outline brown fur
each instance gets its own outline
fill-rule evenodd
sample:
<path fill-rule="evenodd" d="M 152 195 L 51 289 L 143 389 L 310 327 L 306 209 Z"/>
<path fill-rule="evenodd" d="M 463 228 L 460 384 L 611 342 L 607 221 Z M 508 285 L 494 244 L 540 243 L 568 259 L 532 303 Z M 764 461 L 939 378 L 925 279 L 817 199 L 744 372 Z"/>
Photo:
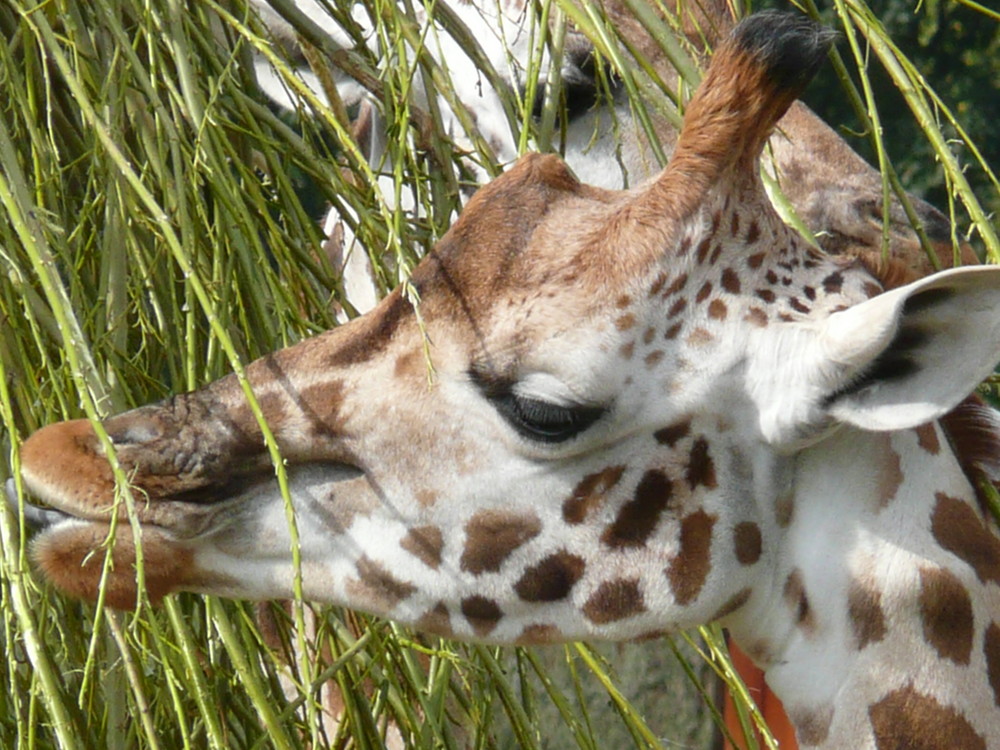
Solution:
<path fill-rule="evenodd" d="M 952 708 L 943 705 L 932 697 L 919 693 L 912 686 L 893 691 L 880 701 L 871 706 L 869 714 L 874 730 L 878 750 L 930 750 L 947 747 L 957 750 L 987 750 L 985 741 L 975 731 L 965 718 Z"/>
<path fill-rule="evenodd" d="M 135 609 L 139 598 L 136 576 L 137 553 L 132 531 L 126 522 L 117 527 L 110 561 L 106 561 L 106 555 L 94 550 L 104 550 L 110 527 L 95 524 L 71 527 L 42 537 L 32 547 L 32 557 L 48 579 L 64 591 L 77 598 L 93 600 L 100 587 L 106 563 L 113 573 L 108 575 L 103 591 L 106 604 L 117 609 Z M 155 528 L 143 528 L 141 535 L 141 555 L 143 562 L 145 592 L 151 604 L 157 605 L 167 593 L 183 589 L 197 588 L 198 579 L 192 554 Z"/>
<path fill-rule="evenodd" d="M 956 457 L 975 490 L 981 507 L 987 516 L 991 515 L 984 485 L 987 481 L 1000 488 L 1000 423 L 994 410 L 983 402 L 977 395 L 971 395 L 941 420 L 941 425 Z"/>

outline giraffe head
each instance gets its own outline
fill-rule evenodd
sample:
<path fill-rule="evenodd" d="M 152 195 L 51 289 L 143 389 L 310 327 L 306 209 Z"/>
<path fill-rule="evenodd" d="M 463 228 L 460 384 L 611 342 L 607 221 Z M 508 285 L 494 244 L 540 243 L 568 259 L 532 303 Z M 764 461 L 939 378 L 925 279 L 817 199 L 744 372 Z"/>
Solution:
<path fill-rule="evenodd" d="M 521 116 L 503 103 L 525 95 L 531 75 L 538 85 L 534 101 L 526 104 L 536 111 L 544 101 L 545 82 L 553 62 L 551 53 L 542 43 L 546 37 L 538 27 L 542 22 L 524 0 L 489 0 L 437 6 L 432 12 L 420 4 L 412 9 L 412 17 L 420 29 L 419 54 L 428 66 L 427 75 L 413 75 L 409 82 L 414 104 L 426 110 L 432 98 L 441 121 L 441 131 L 454 138 L 459 149 L 471 155 L 463 162 L 479 182 L 488 179 L 489 171 L 472 156 L 478 151 L 472 135 L 479 134 L 492 152 L 491 158 L 500 165 L 512 162 L 518 155 L 516 127 Z M 315 0 L 298 0 L 284 10 L 296 23 L 313 27 L 327 38 L 333 49 L 353 49 L 360 39 L 374 56 L 382 45 L 380 24 L 372 11 L 356 3 L 349 14 L 323 6 Z M 592 46 L 580 32 L 567 31 L 560 60 L 560 79 L 570 116 L 591 107 L 599 96 L 591 74 Z M 291 71 L 320 100 L 326 99 L 322 83 L 299 48 L 298 30 L 265 0 L 251 0 L 268 32 L 294 65 Z M 376 123 L 368 123 L 363 134 L 372 138 L 365 151 L 376 165 L 384 156 L 386 123 L 379 120 L 380 109 L 362 84 L 334 65 L 330 72 L 341 101 L 348 107 L 359 106 L 362 120 L 375 114 Z M 269 99 L 283 109 L 295 111 L 300 100 L 291 94 L 285 73 L 280 72 L 264 54 L 255 51 L 253 61 L 258 84 Z M 406 46 L 382 54 L 390 63 L 398 53 L 409 58 L 406 67 L 417 66 L 418 52 Z M 341 25 L 348 22 L 353 26 L 354 37 Z M 431 75 L 431 65 L 436 67 L 437 78 Z"/>
<path fill-rule="evenodd" d="M 123 523 L 107 544 L 112 517 L 125 518 L 102 442 L 86 420 L 48 426 L 22 444 L 22 471 L 29 493 L 46 506 L 32 554 L 48 577 L 71 594 L 94 598 L 110 554 L 106 601 L 125 608 L 136 602 L 138 541 L 146 588 L 153 601 L 176 589 L 252 598 L 290 595 L 296 574 L 286 507 L 294 507 L 304 595 L 373 612 L 435 632 L 501 643 L 579 638 L 630 638 L 736 615 L 776 563 L 772 511 L 796 480 L 791 457 L 840 429 L 893 430 L 924 424 L 958 404 L 998 359 L 1000 276 L 994 269 L 952 271 L 883 295 L 865 269 L 819 255 L 779 221 L 760 184 L 759 157 L 768 134 L 824 58 L 831 36 L 803 19 L 767 12 L 743 22 L 719 51 L 689 108 L 674 156 L 657 180 L 636 191 L 616 192 L 584 186 L 553 156 L 529 156 L 476 194 L 447 236 L 412 275 L 418 308 L 399 288 L 367 316 L 254 362 L 245 374 L 287 468 L 288 493 L 280 491 L 259 424 L 236 377 L 108 419 L 102 424 L 132 487 L 139 524 L 131 533 Z"/>

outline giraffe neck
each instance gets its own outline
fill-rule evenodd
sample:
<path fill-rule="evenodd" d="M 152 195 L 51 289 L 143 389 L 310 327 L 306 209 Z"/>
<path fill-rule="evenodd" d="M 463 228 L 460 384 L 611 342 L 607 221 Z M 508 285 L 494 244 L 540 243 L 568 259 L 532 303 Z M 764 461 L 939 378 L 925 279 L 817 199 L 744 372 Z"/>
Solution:
<path fill-rule="evenodd" d="M 794 476 L 794 489 L 787 495 L 778 490 L 763 514 L 771 519 L 770 532 L 780 531 L 771 589 L 758 591 L 730 625 L 734 638 L 765 668 L 768 682 L 783 701 L 805 747 L 1000 747 L 1000 538 L 978 510 L 974 492 L 936 425 L 895 433 L 869 433 L 845 428 L 790 460 L 778 476 Z"/>

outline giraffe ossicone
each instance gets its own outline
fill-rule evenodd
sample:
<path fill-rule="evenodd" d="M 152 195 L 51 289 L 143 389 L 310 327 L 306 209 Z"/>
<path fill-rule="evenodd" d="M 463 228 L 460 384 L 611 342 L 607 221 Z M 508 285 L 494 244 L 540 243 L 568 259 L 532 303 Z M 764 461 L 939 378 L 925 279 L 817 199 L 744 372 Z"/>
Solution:
<path fill-rule="evenodd" d="M 417 76 L 412 82 L 414 107 L 439 110 L 443 127 L 463 154 L 460 171 L 478 184 L 488 179 L 488 163 L 512 164 L 528 123 L 515 121 L 503 105 L 501 93 L 483 82 L 488 78 L 509 94 L 536 90 L 535 108 L 565 104 L 561 136 L 545 147 L 557 149 L 582 182 L 614 190 L 637 185 L 659 173 L 660 153 L 670 154 L 678 136 L 673 122 L 662 113 L 665 102 L 654 103 L 659 86 L 669 99 L 680 93 L 678 72 L 628 2 L 602 0 L 599 4 L 622 47 L 635 56 L 638 67 L 655 70 L 649 122 L 638 116 L 625 84 L 612 71 L 599 69 L 591 42 L 583 34 L 567 28 L 558 77 L 549 69 L 554 63 L 542 20 L 546 14 L 525 0 L 470 0 L 412 10 L 421 30 L 421 54 L 433 58 L 450 81 L 445 92 Z M 941 268 L 978 262 L 970 245 L 954 241 L 951 223 L 940 211 L 915 196 L 907 195 L 913 219 L 895 198 L 885 211 L 882 177 L 833 130 L 801 102 L 792 104 L 770 141 L 765 166 L 803 222 L 826 252 L 861 259 L 883 282 L 895 286 Z M 275 41 L 289 52 L 292 74 L 321 101 L 325 96 L 316 74 L 297 50 L 295 14 L 314 26 L 338 50 L 361 44 L 376 53 L 377 15 L 360 1 L 333 11 L 312 0 L 296 0 L 276 13 L 267 0 L 252 1 Z M 378 199 L 407 213 L 421 211 L 414 190 L 396 192 L 382 99 L 334 66 L 332 73 L 341 100 L 359 109 L 353 132 L 359 150 L 380 177 L 376 181 Z M 348 319 L 348 309 L 367 313 L 379 298 L 379 286 L 365 248 L 352 229 L 357 219 L 350 207 L 332 207 L 323 221 L 324 249 L 342 276 L 340 322 Z M 658 9 L 692 52 L 704 57 L 735 23 L 727 0 L 702 0 L 694 5 L 665 0 Z M 294 109 L 302 103 L 289 96 L 288 81 L 259 53 L 254 66 L 261 89 L 280 107 Z M 474 56 L 445 30 L 442 15 L 460 21 L 481 48 Z M 344 31 L 348 7 L 355 37 Z M 491 67 L 496 75 L 486 75 L 481 67 Z M 551 88 L 552 79 L 561 79 L 561 86 Z M 396 50 L 405 58 L 417 52 Z"/>
<path fill-rule="evenodd" d="M 503 643 L 633 638 L 720 620 L 760 665 L 795 722 L 803 747 L 1000 747 L 1000 539 L 938 418 L 960 431 L 954 411 L 1000 359 L 1000 268 L 950 270 L 885 294 L 862 265 L 821 255 L 780 222 L 763 191 L 757 167 L 765 139 L 825 57 L 831 35 L 802 18 L 766 12 L 744 21 L 717 53 L 687 112 L 675 153 L 657 180 L 629 192 L 582 185 L 557 157 L 530 155 L 476 193 L 452 229 L 413 274 L 422 320 L 398 289 L 365 317 L 254 362 L 245 373 L 287 464 L 300 544 L 302 586 L 307 597 L 365 610 L 453 637 Z M 202 389 L 108 419 L 103 425 L 138 497 L 139 536 L 120 532 L 106 545 L 115 494 L 113 476 L 91 424 L 80 420 L 45 427 L 20 447 L 24 484 L 45 510 L 32 555 L 52 582 L 73 595 L 95 598 L 108 553 L 106 601 L 125 608 L 136 603 L 135 538 L 141 538 L 146 590 L 153 601 L 176 589 L 250 598 L 290 597 L 295 576 L 285 510 L 260 428 L 234 375 Z M 965 402 L 960 411 L 992 429 L 989 413 Z M 424 345 L 429 345 L 436 377 L 428 384 Z"/>

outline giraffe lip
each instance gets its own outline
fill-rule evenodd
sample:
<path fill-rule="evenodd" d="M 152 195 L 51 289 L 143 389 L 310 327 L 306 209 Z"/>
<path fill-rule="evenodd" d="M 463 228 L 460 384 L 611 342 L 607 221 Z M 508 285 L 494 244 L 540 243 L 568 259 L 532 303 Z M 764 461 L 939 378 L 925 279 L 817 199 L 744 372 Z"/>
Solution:
<path fill-rule="evenodd" d="M 50 506 L 37 505 L 26 498 L 23 507 L 24 518 L 29 528 L 35 531 L 40 531 L 48 528 L 62 521 L 74 519 L 74 515 Z M 16 517 L 20 511 L 15 480 L 9 477 L 5 483 L 4 494 L 8 507 Z"/>
<path fill-rule="evenodd" d="M 196 536 L 211 528 L 215 512 L 226 503 L 221 502 L 210 506 L 200 506 L 207 511 L 203 513 L 183 513 L 179 516 L 171 516 L 168 504 L 162 507 L 142 504 L 135 508 L 136 516 L 133 520 L 123 507 L 118 510 L 118 521 L 125 524 L 137 522 L 145 529 L 155 529 L 164 534 L 179 538 L 188 538 Z M 86 524 L 111 529 L 114 519 L 110 510 L 97 512 L 75 507 L 60 508 L 47 503 L 41 504 L 30 495 L 30 487 L 26 486 L 23 514 L 28 535 L 36 538 L 66 524 Z M 7 506 L 17 518 L 21 513 L 21 506 L 18 501 L 16 485 L 13 479 L 8 479 L 3 487 Z M 198 505 L 186 504 L 186 510 L 190 511 Z"/>

